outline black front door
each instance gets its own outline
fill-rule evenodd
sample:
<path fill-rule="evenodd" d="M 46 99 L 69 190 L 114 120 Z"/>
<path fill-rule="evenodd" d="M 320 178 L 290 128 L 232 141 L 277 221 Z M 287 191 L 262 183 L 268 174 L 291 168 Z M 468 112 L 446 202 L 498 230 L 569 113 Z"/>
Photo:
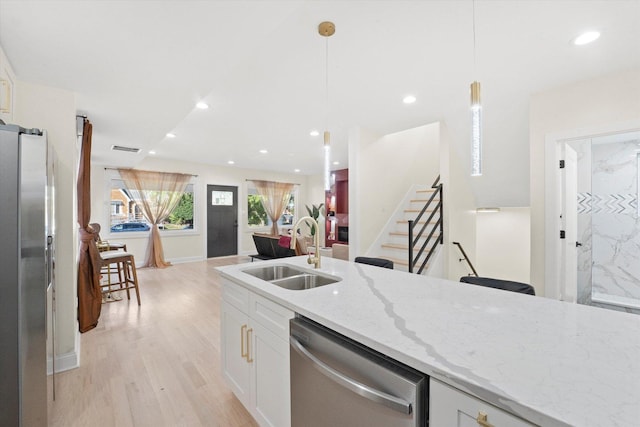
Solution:
<path fill-rule="evenodd" d="M 237 255 L 237 245 L 238 211 L 237 206 L 238 200 L 237 191 L 237 187 L 231 186 L 207 185 L 207 258 L 233 255 Z"/>

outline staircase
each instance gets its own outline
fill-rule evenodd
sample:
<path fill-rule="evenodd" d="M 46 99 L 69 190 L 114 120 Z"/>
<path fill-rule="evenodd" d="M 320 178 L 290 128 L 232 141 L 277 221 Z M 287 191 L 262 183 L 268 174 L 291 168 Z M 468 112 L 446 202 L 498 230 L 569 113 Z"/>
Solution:
<path fill-rule="evenodd" d="M 439 201 L 438 197 L 433 197 L 438 188 L 426 188 L 422 186 L 413 189 L 409 192 L 389 223 L 383 235 L 373 247 L 370 256 L 388 259 L 394 262 L 394 268 L 403 271 L 409 271 L 409 220 L 414 221 L 432 197 L 431 208 L 426 209 L 422 216 L 415 226 L 414 238 L 429 219 L 429 224 L 426 228 L 426 232 L 419 238 L 413 250 L 414 256 L 414 263 L 417 267 L 416 272 L 422 264 L 423 260 L 431 250 L 433 246 L 439 243 L 440 239 L 432 238 L 430 242 L 419 256 L 420 250 L 429 236 L 430 230 L 438 224 L 439 212 L 433 212 Z M 428 263 L 420 273 L 427 273 L 429 268 Z"/>

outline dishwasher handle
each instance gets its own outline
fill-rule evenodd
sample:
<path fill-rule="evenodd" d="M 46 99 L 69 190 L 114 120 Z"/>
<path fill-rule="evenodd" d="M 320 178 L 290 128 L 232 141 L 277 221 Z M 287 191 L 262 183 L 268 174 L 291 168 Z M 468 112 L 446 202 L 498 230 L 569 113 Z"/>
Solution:
<path fill-rule="evenodd" d="M 374 402 L 381 404 L 395 411 L 408 415 L 412 414 L 412 404 L 402 399 L 379 390 L 372 388 L 357 381 L 337 371 L 320 360 L 308 351 L 294 336 L 290 336 L 290 342 L 291 346 L 297 353 L 311 361 L 314 367 L 321 373 L 333 381 L 359 395 Z"/>

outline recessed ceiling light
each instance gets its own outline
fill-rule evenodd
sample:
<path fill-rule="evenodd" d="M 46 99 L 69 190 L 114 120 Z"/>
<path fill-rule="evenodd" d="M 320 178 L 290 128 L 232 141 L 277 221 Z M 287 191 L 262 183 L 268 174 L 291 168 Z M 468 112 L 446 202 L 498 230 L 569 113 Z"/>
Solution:
<path fill-rule="evenodd" d="M 266 154 L 269 152 L 265 149 L 262 149 L 258 151 L 262 154 Z"/>
<path fill-rule="evenodd" d="M 175 134 L 171 133 L 167 133 L 166 136 L 168 138 L 175 138 L 176 136 Z"/>
<path fill-rule="evenodd" d="M 152 150 L 148 152 L 150 155 L 155 155 L 156 153 L 156 151 Z"/>
<path fill-rule="evenodd" d="M 300 169 L 294 169 L 295 174 L 296 173 L 299 173 L 300 171 Z"/>
<path fill-rule="evenodd" d="M 576 45 L 584 45 L 592 42 L 596 40 L 600 37 L 600 33 L 596 31 L 589 31 L 580 35 L 574 39 L 573 43 Z"/>
<path fill-rule="evenodd" d="M 200 109 L 208 109 L 209 107 L 209 105 L 203 102 L 198 102 L 196 105 L 197 108 Z"/>
<path fill-rule="evenodd" d="M 319 131 L 314 129 L 310 131 L 310 136 L 316 137 L 314 136 L 319 136 Z"/>
<path fill-rule="evenodd" d="M 338 165 L 341 163 L 339 161 L 335 161 L 334 160 L 333 165 Z"/>
<path fill-rule="evenodd" d="M 229 160 L 227 163 L 230 165 L 232 165 L 236 163 L 232 160 Z"/>
<path fill-rule="evenodd" d="M 413 95 L 408 95 L 403 98 L 403 103 L 407 104 L 411 104 L 415 102 L 416 102 L 416 97 Z"/>

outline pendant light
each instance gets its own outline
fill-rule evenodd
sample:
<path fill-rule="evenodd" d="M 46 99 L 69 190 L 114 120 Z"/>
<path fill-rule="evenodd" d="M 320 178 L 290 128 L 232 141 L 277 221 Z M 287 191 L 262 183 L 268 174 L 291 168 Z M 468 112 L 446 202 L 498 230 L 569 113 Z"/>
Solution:
<path fill-rule="evenodd" d="M 329 103 L 329 53 L 328 40 L 335 32 L 335 26 L 332 22 L 326 21 L 319 24 L 318 29 L 318 33 L 323 37 L 325 37 L 325 98 L 325 120 L 324 143 L 324 183 L 325 191 L 330 191 L 331 187 L 330 176 L 330 162 L 331 156 L 330 133 L 328 129 Z"/>
<path fill-rule="evenodd" d="M 481 89 L 480 82 L 474 80 L 470 86 L 471 131 L 471 176 L 482 176 L 482 110 L 480 93 Z M 473 65 L 474 76 L 476 73 L 476 37 L 475 14 L 475 0 L 472 0 L 473 6 L 473 57 L 474 67 Z"/>

